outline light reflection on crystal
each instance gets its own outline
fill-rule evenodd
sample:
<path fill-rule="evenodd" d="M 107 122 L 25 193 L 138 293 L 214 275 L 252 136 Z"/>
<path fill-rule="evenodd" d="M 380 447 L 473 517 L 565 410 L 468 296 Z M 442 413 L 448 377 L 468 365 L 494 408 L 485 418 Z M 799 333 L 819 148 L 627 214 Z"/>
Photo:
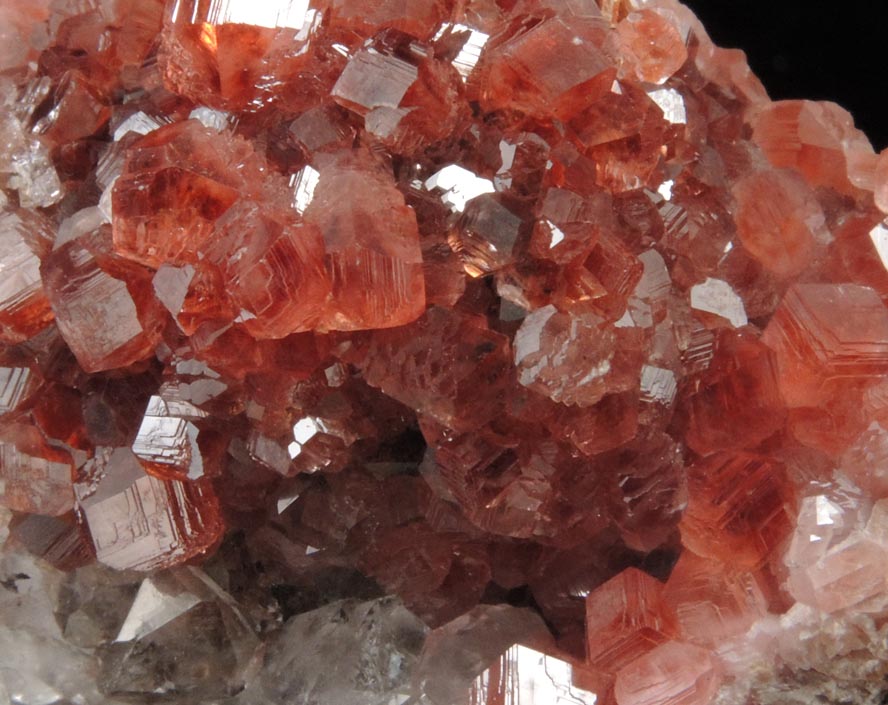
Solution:
<path fill-rule="evenodd" d="M 748 321 L 742 300 L 726 281 L 708 278 L 702 284 L 698 284 L 692 287 L 690 299 L 692 308 L 717 315 L 729 321 L 731 325 L 738 328 L 746 325 Z"/>
<path fill-rule="evenodd" d="M 671 88 L 662 88 L 647 92 L 649 96 L 660 108 L 663 112 L 665 120 L 672 124 L 687 124 L 687 114 L 684 99 L 680 93 L 676 90 Z"/>
<path fill-rule="evenodd" d="M 187 611 L 201 601 L 197 596 L 188 592 L 183 592 L 174 595 L 162 593 L 152 579 L 145 579 L 141 584 L 125 621 L 121 627 L 115 641 L 120 642 L 138 639 L 163 626 Z"/>
<path fill-rule="evenodd" d="M 301 455 L 306 445 L 319 435 L 331 433 L 332 429 L 328 428 L 324 421 L 320 418 L 308 417 L 304 417 L 295 423 L 292 430 L 294 439 L 287 447 L 288 452 L 291 459 L 295 459 Z"/>
<path fill-rule="evenodd" d="M 883 266 L 888 270 L 888 226 L 884 222 L 873 227 L 869 234 L 871 240 L 878 256 Z"/>
<path fill-rule="evenodd" d="M 31 370 L 25 367 L 0 367 L 0 416 L 15 409 L 33 385 L 34 380 Z"/>
<path fill-rule="evenodd" d="M 463 79 L 464 80 L 468 79 L 478 62 L 485 45 L 489 39 L 489 35 L 485 33 L 465 26 L 460 24 L 454 24 L 451 30 L 455 33 L 468 31 L 469 35 L 459 53 L 452 62 Z"/>
<path fill-rule="evenodd" d="M 417 80 L 418 72 L 415 66 L 396 57 L 379 53 L 371 48 L 362 50 L 352 57 L 333 89 L 332 95 L 339 103 L 361 115 L 365 115 L 375 108 L 383 108 L 396 109 L 413 83 Z"/>
<path fill-rule="evenodd" d="M 161 480 L 145 473 L 134 454 L 128 449 L 105 448 L 87 469 L 87 481 L 75 484 L 75 491 L 80 511 L 91 533 L 98 560 L 111 568 L 141 570 L 145 571 L 184 560 L 205 550 L 217 540 L 221 527 L 215 514 L 218 510 L 207 486 L 174 480 Z"/>
<path fill-rule="evenodd" d="M 310 166 L 306 166 L 297 173 L 291 176 L 290 181 L 290 186 L 293 191 L 293 203 L 294 207 L 298 213 L 303 214 L 310 203 L 312 199 L 321 174 Z"/>
<path fill-rule="evenodd" d="M 640 387 L 643 401 L 660 403 L 669 406 L 673 401 L 677 391 L 677 384 L 675 375 L 672 370 L 646 365 L 642 367 Z"/>
<path fill-rule="evenodd" d="M 132 133 L 143 135 L 147 134 L 158 128 L 167 122 L 148 115 L 141 111 L 135 113 L 122 122 L 116 129 L 113 135 L 114 142 L 118 142 L 124 138 L 127 134 Z"/>
<path fill-rule="evenodd" d="M 430 177 L 424 182 L 427 190 L 441 192 L 441 201 L 454 212 L 462 213 L 469 201 L 481 195 L 496 192 L 492 181 L 479 177 L 470 171 L 457 165 L 449 165 Z"/>
<path fill-rule="evenodd" d="M 551 240 L 548 247 L 551 249 L 555 247 L 565 239 L 565 233 L 555 225 L 548 221 L 544 221 L 545 225 L 551 230 Z"/>
<path fill-rule="evenodd" d="M 53 234 L 50 229 L 50 224 L 42 216 L 24 211 L 0 212 L 0 247 L 2 251 L 0 258 L 0 341 L 7 343 L 18 343 L 36 334 L 52 321 L 53 315 L 41 284 L 40 263 L 52 247 Z"/>
<path fill-rule="evenodd" d="M 276 510 L 278 514 L 283 514 L 286 510 L 290 506 L 299 499 L 299 495 L 297 494 L 281 496 L 277 501 L 276 506 Z"/>
<path fill-rule="evenodd" d="M 205 471 L 202 455 L 197 443 L 199 431 L 190 420 L 204 418 L 206 414 L 189 403 L 175 400 L 168 401 L 159 396 L 152 396 L 132 446 L 133 453 L 150 468 L 162 474 L 169 472 L 173 475 L 195 480 L 203 476 Z"/>
<path fill-rule="evenodd" d="M 211 0 L 209 6 L 202 15 L 209 25 L 242 24 L 272 28 L 288 28 L 301 29 L 304 23 L 310 0 L 291 0 L 273 5 L 253 2 L 249 0 Z M 171 22 L 177 22 L 182 11 L 187 11 L 187 6 L 193 4 L 192 14 L 190 20 L 193 25 L 197 23 L 201 4 L 192 0 L 176 0 L 171 9 Z"/>
<path fill-rule="evenodd" d="M 189 115 L 189 119 L 195 119 L 205 126 L 220 132 L 232 126 L 232 116 L 228 112 L 213 109 L 202 106 L 193 109 Z"/>
<path fill-rule="evenodd" d="M 470 705 L 594 705 L 597 699 L 596 694 L 582 689 L 572 683 L 572 666 L 568 662 L 535 650 L 529 647 L 517 644 L 500 657 L 499 661 L 485 671 L 473 684 L 469 701 Z"/>

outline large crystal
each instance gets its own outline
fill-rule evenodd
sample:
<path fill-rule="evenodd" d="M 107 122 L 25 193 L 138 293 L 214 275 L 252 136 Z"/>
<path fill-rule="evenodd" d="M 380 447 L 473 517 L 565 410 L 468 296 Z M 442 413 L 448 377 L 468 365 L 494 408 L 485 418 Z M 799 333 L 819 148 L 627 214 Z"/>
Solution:
<path fill-rule="evenodd" d="M 60 244 L 44 260 L 41 273 L 60 333 L 85 371 L 94 372 L 126 366 L 150 357 L 159 341 L 163 319 L 151 288 L 149 274 L 140 267 L 115 257 L 111 251 L 110 233 L 107 226 L 101 225 L 96 229 Z"/>
<path fill-rule="evenodd" d="M 222 528 L 218 507 L 210 487 L 203 481 L 162 480 L 147 474 L 131 450 L 124 448 L 99 448 L 95 459 L 84 469 L 82 478 L 75 485 L 78 510 L 92 537 L 98 560 L 108 566 L 119 569 L 149 570 L 183 561 L 207 551 L 218 539 Z"/>
<path fill-rule="evenodd" d="M 249 196 L 262 187 L 264 168 L 248 143 L 206 127 L 197 120 L 190 120 L 153 131 L 136 142 L 128 151 L 122 173 L 113 186 L 114 246 L 121 255 L 153 267 L 165 264 L 183 264 L 197 261 L 201 250 L 211 238 L 215 221 L 231 207 L 241 194 Z"/>
<path fill-rule="evenodd" d="M 844 109 L 826 101 L 771 101 L 740 51 L 717 48 L 691 11 L 676 0 L 6 0 L 0 11 L 0 701 L 26 705 L 507 705 L 876 705 L 888 681 L 888 168 Z"/>
<path fill-rule="evenodd" d="M 347 601 L 338 602 L 295 616 L 286 622 L 271 645 L 271 651 L 255 686 L 243 693 L 242 703 L 264 703 L 284 705 L 308 705 L 327 702 L 345 705 L 386 705 L 406 702 L 410 694 L 410 672 L 423 644 L 427 628 L 397 600 L 389 598 L 368 602 Z"/>
<path fill-rule="evenodd" d="M 255 651 L 260 645 L 253 626 L 237 604 L 206 574 L 194 568 L 184 568 L 143 579 L 113 642 L 103 644 L 98 653 L 104 692 L 111 696 L 135 698 L 161 694 L 168 698 L 200 692 L 203 697 L 222 697 L 239 692 L 255 667 Z"/>
<path fill-rule="evenodd" d="M 329 309 L 322 325 L 332 330 L 350 330 L 394 327 L 411 322 L 420 316 L 426 305 L 421 253 L 415 214 L 405 203 L 390 176 L 367 155 L 358 152 L 340 154 L 321 168 L 314 196 L 305 211 L 306 222 L 320 229 L 325 249 L 325 264 L 331 288 Z"/>

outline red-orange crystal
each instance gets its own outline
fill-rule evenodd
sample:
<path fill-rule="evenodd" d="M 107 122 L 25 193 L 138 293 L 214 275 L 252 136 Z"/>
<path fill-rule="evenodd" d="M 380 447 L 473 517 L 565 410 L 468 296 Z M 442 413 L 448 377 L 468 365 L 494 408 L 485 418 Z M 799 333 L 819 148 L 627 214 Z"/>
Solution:
<path fill-rule="evenodd" d="M 629 568 L 595 590 L 586 600 L 586 623 L 588 632 L 587 659 L 592 667 L 614 675 L 625 664 L 635 660 L 677 635 L 677 624 L 675 615 L 662 599 L 663 585 L 650 576 L 634 568 Z"/>
<path fill-rule="evenodd" d="M 446 696 L 481 705 L 583 703 L 593 695 L 606 705 L 692 705 L 783 702 L 761 684 L 789 675 L 807 687 L 824 673 L 823 653 L 861 654 L 888 612 L 888 152 L 878 156 L 847 112 L 832 103 L 770 100 L 741 53 L 717 48 L 692 13 L 676 0 L 124 0 L 13 2 L 0 8 L 0 537 L 66 571 L 95 561 L 112 570 L 148 572 L 142 591 L 177 606 L 191 599 L 163 593 L 164 576 L 192 576 L 221 544 L 225 552 L 199 575 L 224 583 L 211 600 L 229 591 L 260 596 L 247 613 L 269 634 L 308 604 L 387 593 L 431 628 L 467 633 L 475 615 L 506 602 L 539 612 L 533 639 L 497 626 L 497 650 L 448 649 L 441 669 L 475 669 Z M 444 702 L 405 684 L 383 695 L 371 678 L 345 695 L 311 693 L 304 702 Z M 38 681 L 45 700 L 94 702 Z M 249 657 L 253 675 L 279 651 L 269 643 Z M 836 647 L 808 646 L 817 634 L 841 634 Z M 174 668 L 144 696 L 167 696 Z M 245 702 L 284 702 L 255 692 L 242 682 Z"/>

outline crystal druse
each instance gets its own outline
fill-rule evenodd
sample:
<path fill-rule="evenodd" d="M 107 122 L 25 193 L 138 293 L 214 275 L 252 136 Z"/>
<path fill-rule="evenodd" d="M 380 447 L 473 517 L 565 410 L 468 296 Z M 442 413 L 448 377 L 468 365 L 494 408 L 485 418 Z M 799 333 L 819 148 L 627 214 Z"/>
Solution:
<path fill-rule="evenodd" d="M 888 153 L 877 154 L 846 111 L 829 102 L 771 101 L 739 51 L 716 48 L 693 13 L 675 0 L 4 0 L 0 16 L 0 702 L 27 705 L 593 705 L 875 705 L 885 702 L 888 662 Z"/>

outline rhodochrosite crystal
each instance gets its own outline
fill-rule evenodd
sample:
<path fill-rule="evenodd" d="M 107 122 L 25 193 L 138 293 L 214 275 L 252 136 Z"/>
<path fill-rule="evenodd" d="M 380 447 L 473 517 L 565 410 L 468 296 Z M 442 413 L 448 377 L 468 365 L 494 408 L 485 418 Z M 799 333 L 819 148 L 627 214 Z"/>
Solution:
<path fill-rule="evenodd" d="M 30 705 L 164 702 L 201 705 L 878 705 L 888 691 L 888 155 L 877 155 L 848 113 L 832 103 L 770 100 L 740 51 L 718 49 L 689 9 L 672 0 L 8 0 L 0 8 L 0 634 L 0 701 Z"/>

